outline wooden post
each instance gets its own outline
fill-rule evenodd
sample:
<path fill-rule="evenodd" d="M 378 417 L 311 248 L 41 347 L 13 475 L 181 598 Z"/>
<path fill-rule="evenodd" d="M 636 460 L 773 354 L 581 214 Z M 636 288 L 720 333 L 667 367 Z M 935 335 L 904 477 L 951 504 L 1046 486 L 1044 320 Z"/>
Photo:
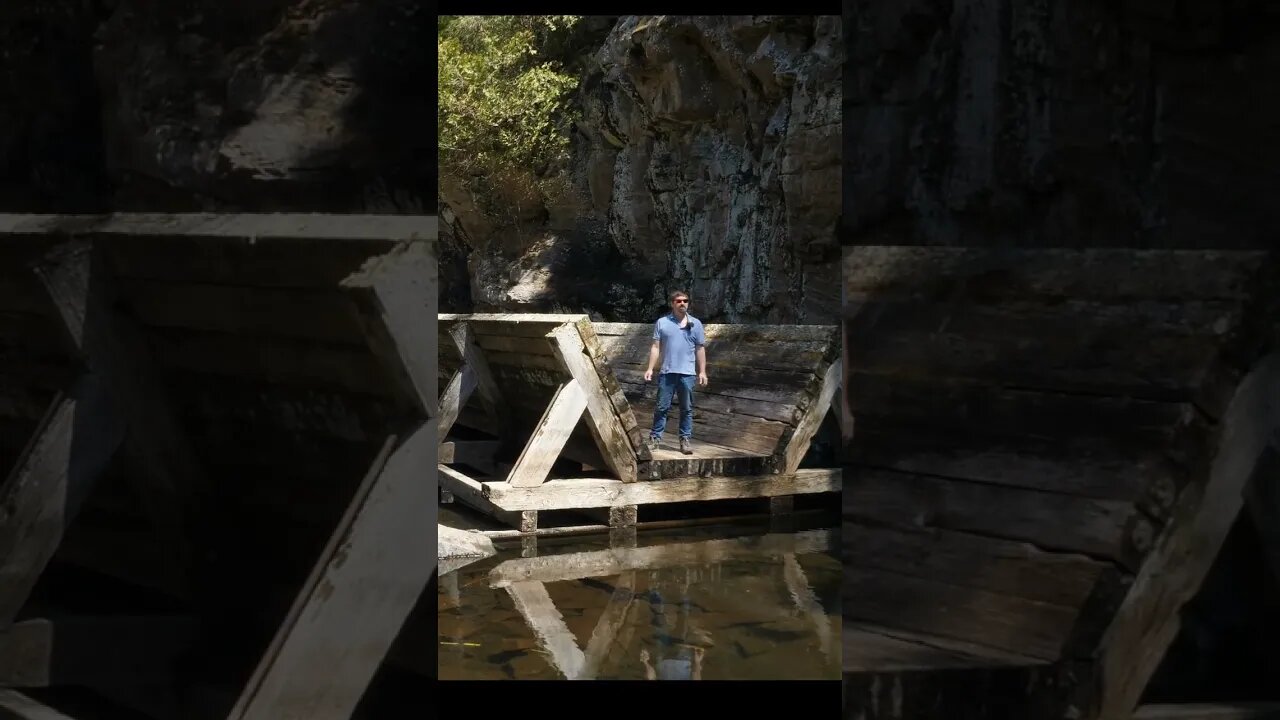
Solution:
<path fill-rule="evenodd" d="M 782 454 L 781 472 L 785 474 L 793 473 L 797 470 L 807 451 L 814 436 L 817 432 L 831 407 L 836 390 L 840 386 L 842 363 L 837 360 L 828 365 L 823 374 L 821 384 L 816 395 L 805 409 L 802 416 L 792 431 L 783 434 L 778 451 Z"/>
<path fill-rule="evenodd" d="M 111 407 L 98 421 L 125 427 L 124 450 L 137 466 L 136 487 L 154 526 L 161 532 L 172 555 L 175 577 L 182 577 L 195 557 L 190 545 L 187 522 L 195 518 L 192 510 L 209 486 L 193 448 L 165 394 L 140 332 L 111 309 L 118 291 L 99 247 L 90 241 L 63 242 L 46 254 L 32 268 L 61 317 L 69 351 L 83 360 L 94 383 L 103 383 Z"/>
<path fill-rule="evenodd" d="M 56 397 L 12 473 L 0 487 L 0 595 L 0 629 L 7 627 L 23 607 L 84 499 L 110 462 L 123 438 L 123 426 L 100 378 L 86 374 L 72 391 L 71 397 Z"/>
<path fill-rule="evenodd" d="M 405 440 L 389 439 L 332 536 L 293 607 L 227 720 L 279 720 L 283 718 L 307 718 L 311 720 L 347 720 L 351 715 L 436 568 L 436 488 L 430 479 L 437 440 L 433 423 L 426 422 Z"/>
<path fill-rule="evenodd" d="M 547 476 L 587 407 L 588 401 L 583 388 L 575 379 L 564 384 L 556 392 L 535 431 L 510 472 L 507 482 L 514 487 L 535 487 L 543 484 Z"/>
<path fill-rule="evenodd" d="M 1180 610 L 1197 592 L 1242 508 L 1245 489 L 1257 473 L 1272 436 L 1280 426 L 1280 353 L 1266 357 L 1240 384 L 1222 420 L 1220 442 L 1206 482 L 1201 488 L 1193 484 L 1183 490 L 1163 533 L 1148 556 L 1102 640 L 1099 652 L 1100 688 L 1097 711 L 1086 717 L 1107 718 L 1128 717 L 1135 709 L 1149 681 L 1180 628 Z"/>
<path fill-rule="evenodd" d="M 587 356 L 580 330 L 576 324 L 565 324 L 548 335 L 555 351 L 555 357 L 562 367 L 585 391 L 588 426 L 609 468 L 624 482 L 634 482 L 637 478 L 637 456 L 622 422 L 610 401 L 599 375 Z"/>
<path fill-rule="evenodd" d="M 505 401 L 482 352 L 475 342 L 474 334 L 468 322 L 458 322 L 449 330 L 463 363 L 463 367 L 470 368 L 475 377 L 480 398 L 500 440 L 506 442 L 510 440 L 508 414 Z M 459 406 L 459 411 L 465 404 L 464 400 Z M 441 437 L 445 438 L 445 433 L 441 431 Z"/>
<path fill-rule="evenodd" d="M 456 421 L 461 410 L 466 404 L 477 384 L 476 372 L 469 365 L 465 364 L 454 373 L 441 398 L 440 414 L 438 420 L 440 438 L 447 437 L 449 432 Z"/>

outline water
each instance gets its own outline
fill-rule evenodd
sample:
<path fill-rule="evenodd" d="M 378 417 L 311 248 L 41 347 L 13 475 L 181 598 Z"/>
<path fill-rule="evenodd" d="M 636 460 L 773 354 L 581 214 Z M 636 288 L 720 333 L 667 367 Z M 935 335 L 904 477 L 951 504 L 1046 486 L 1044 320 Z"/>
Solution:
<path fill-rule="evenodd" d="M 818 529 L 784 533 L 721 528 L 664 533 L 641 532 L 637 547 L 613 546 L 605 536 L 538 542 L 534 557 L 523 557 L 520 545 L 501 547 L 498 555 L 441 577 L 438 595 L 440 679 L 590 679 L 835 680 L 840 678 L 840 588 L 839 529 Z"/>

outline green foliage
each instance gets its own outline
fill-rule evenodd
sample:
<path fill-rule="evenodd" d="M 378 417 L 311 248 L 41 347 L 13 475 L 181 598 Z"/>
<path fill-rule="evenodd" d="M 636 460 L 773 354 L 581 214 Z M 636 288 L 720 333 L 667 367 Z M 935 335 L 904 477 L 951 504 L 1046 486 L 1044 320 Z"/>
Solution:
<path fill-rule="evenodd" d="M 442 172 L 464 178 L 495 173 L 545 174 L 566 158 L 569 146 L 566 99 L 578 82 L 555 62 L 544 61 L 537 52 L 549 39 L 568 31 L 579 19 L 575 16 L 452 16 L 440 18 L 438 41 L 440 160 Z"/>

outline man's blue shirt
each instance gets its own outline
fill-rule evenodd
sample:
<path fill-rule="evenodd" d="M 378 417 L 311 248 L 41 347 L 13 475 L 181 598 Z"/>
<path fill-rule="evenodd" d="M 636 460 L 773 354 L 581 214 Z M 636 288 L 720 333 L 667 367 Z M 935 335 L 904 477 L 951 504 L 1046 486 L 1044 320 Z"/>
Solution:
<path fill-rule="evenodd" d="M 683 329 L 672 313 L 658 319 L 654 326 L 653 340 L 660 342 L 661 363 L 660 374 L 671 374 L 696 375 L 696 348 L 705 345 L 705 336 L 702 323 L 691 315 L 686 315 L 687 323 Z"/>

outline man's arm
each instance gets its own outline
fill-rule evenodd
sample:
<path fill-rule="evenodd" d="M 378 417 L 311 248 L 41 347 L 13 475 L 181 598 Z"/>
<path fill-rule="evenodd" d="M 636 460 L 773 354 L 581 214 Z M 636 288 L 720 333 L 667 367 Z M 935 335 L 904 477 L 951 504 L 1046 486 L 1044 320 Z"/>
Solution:
<path fill-rule="evenodd" d="M 653 371 L 659 360 L 660 356 L 660 340 L 654 340 L 650 348 L 648 364 L 644 376 L 645 381 L 651 381 Z"/>
<path fill-rule="evenodd" d="M 706 350 L 705 346 L 706 340 L 704 328 L 699 322 L 695 329 L 696 357 L 698 384 L 704 386 L 708 384 L 706 368 Z"/>

